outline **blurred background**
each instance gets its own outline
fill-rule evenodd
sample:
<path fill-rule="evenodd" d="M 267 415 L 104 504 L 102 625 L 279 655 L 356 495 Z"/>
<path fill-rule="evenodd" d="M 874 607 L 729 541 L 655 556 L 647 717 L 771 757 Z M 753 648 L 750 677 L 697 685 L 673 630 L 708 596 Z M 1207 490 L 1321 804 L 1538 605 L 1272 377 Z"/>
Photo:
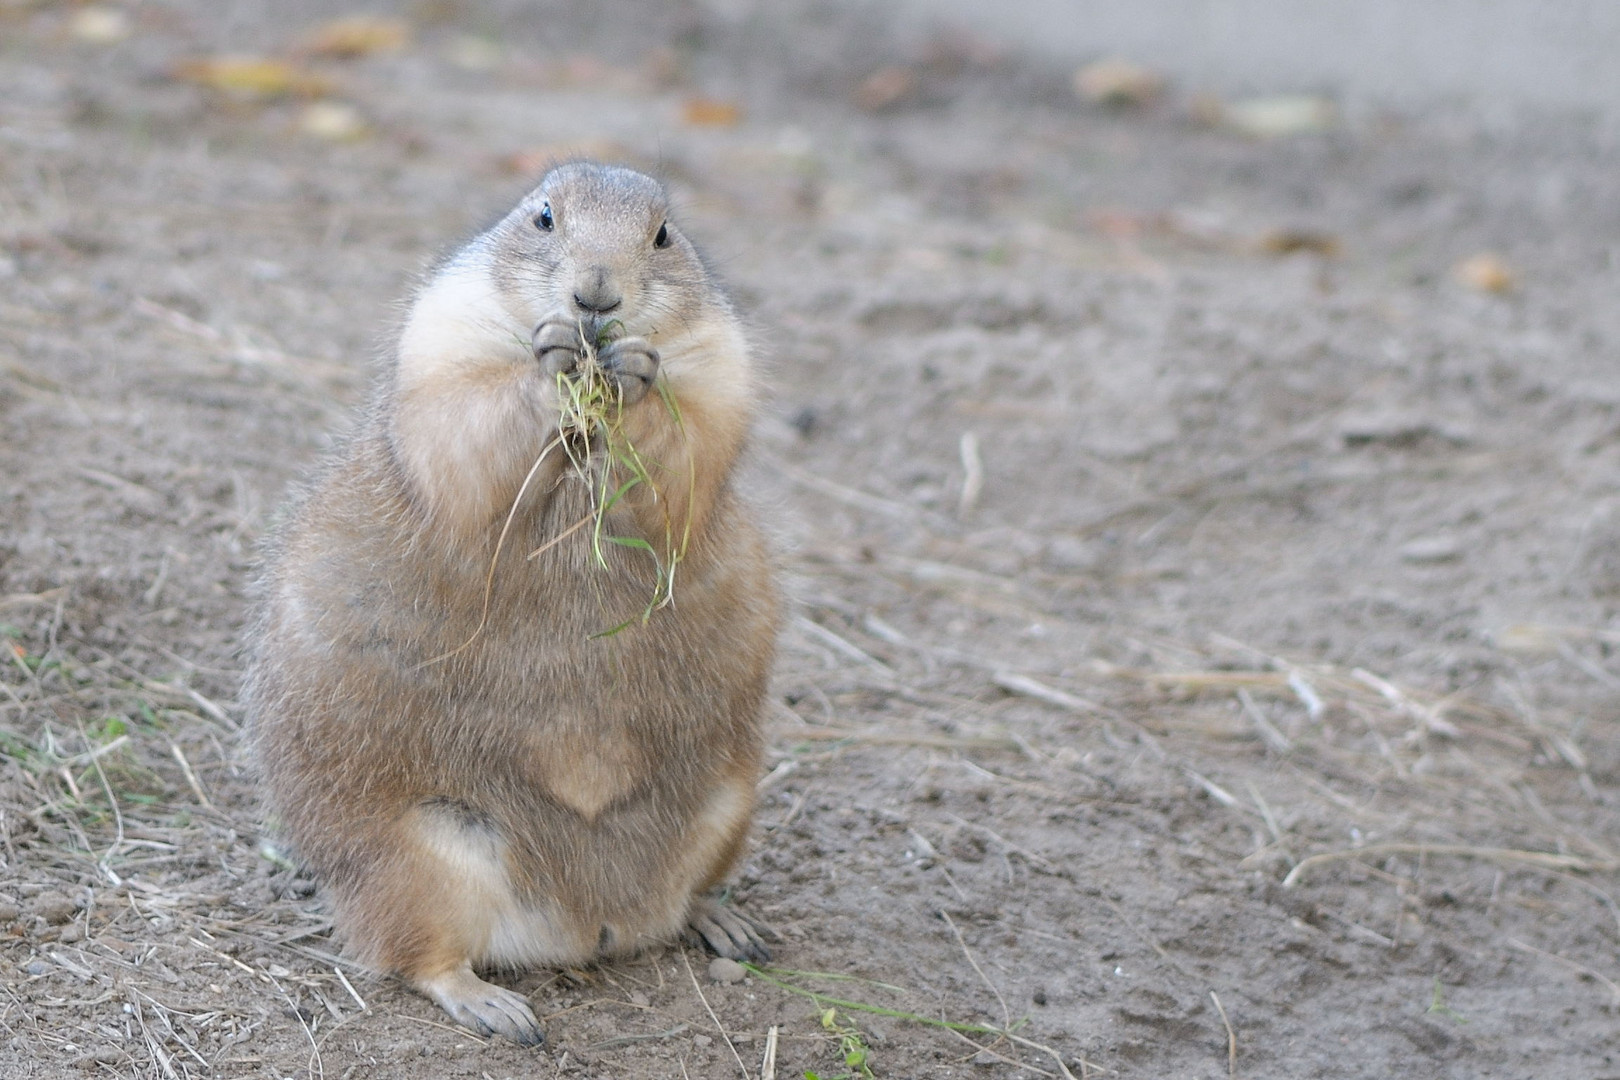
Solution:
<path fill-rule="evenodd" d="M 1125 54 L 1191 82 L 1232 90 L 1324 89 L 1392 105 L 1426 107 L 1440 100 L 1470 100 L 1487 106 L 1522 105 L 1592 110 L 1611 115 L 1620 107 L 1620 73 L 1612 59 L 1620 35 L 1620 11 L 1601 0 L 1478 0 L 1372 0 L 1351 4 L 1322 0 L 1155 0 L 1126 4 L 1062 0 L 1019 0 L 990 7 L 962 0 L 914 0 L 903 5 L 913 17 L 943 17 L 995 34 L 1044 56 L 1076 61 L 1102 54 Z"/>

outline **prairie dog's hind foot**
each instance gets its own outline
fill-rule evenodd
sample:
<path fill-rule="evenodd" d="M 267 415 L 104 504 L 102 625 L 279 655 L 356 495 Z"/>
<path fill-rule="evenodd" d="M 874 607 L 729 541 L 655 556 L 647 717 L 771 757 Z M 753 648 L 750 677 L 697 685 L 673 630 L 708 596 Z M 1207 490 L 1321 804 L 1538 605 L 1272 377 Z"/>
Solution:
<path fill-rule="evenodd" d="M 458 1023 L 482 1035 L 501 1035 L 521 1045 L 538 1046 L 544 1043 L 545 1035 L 526 999 L 514 991 L 488 983 L 473 973 L 469 963 L 439 975 L 414 979 L 416 987 L 435 1001 Z"/>
<path fill-rule="evenodd" d="M 690 943 L 706 947 L 715 954 L 732 960 L 768 963 L 772 956 L 764 940 L 765 935 L 776 936 L 770 929 L 738 909 L 722 905 L 716 896 L 704 896 L 695 900 L 684 935 Z"/>

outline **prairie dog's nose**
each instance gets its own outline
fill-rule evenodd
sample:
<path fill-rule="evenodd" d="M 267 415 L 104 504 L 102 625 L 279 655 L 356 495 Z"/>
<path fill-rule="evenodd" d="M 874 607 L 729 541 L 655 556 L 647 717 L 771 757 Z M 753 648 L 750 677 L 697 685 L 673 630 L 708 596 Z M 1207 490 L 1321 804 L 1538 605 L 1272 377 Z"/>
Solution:
<path fill-rule="evenodd" d="M 593 314 L 606 314 L 618 308 L 622 301 L 622 295 L 608 270 L 603 267 L 595 267 L 580 274 L 576 279 L 573 295 L 574 302 L 582 311 Z"/>

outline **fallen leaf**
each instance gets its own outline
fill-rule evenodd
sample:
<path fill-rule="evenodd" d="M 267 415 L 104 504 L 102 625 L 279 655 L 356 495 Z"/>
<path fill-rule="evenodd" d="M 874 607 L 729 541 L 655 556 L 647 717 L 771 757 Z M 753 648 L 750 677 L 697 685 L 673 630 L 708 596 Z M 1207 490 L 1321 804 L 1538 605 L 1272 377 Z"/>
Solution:
<path fill-rule="evenodd" d="M 316 55 L 347 59 L 383 52 L 395 52 L 407 47 L 411 38 L 411 28 L 405 20 L 373 15 L 361 15 L 341 18 L 328 22 L 315 29 L 305 40 L 302 46 L 303 51 Z"/>
<path fill-rule="evenodd" d="M 1115 105 L 1142 105 L 1159 96 L 1165 88 L 1165 79 L 1152 70 L 1122 58 L 1113 57 L 1096 61 L 1079 68 L 1072 77 L 1076 93 L 1085 100 L 1096 104 Z"/>
<path fill-rule="evenodd" d="M 98 5 L 92 5 L 78 9 L 68 22 L 68 33 L 77 40 L 92 45 L 111 45 L 130 37 L 132 30 L 129 15 L 119 9 Z"/>
<path fill-rule="evenodd" d="M 504 52 L 499 42 L 483 36 L 463 34 L 453 38 L 446 48 L 445 55 L 451 64 L 466 71 L 481 72 L 492 71 L 500 66 L 504 58 Z"/>
<path fill-rule="evenodd" d="M 742 118 L 742 108 L 734 103 L 709 98 L 692 98 L 684 102 L 682 110 L 682 119 L 688 125 L 698 127 L 733 127 L 738 125 Z"/>
<path fill-rule="evenodd" d="M 1304 252 L 1332 258 L 1341 254 L 1341 241 L 1333 234 L 1305 229 L 1277 228 L 1263 232 L 1255 241 L 1255 248 L 1262 254 L 1281 256 Z"/>
<path fill-rule="evenodd" d="M 1548 656 L 1556 654 L 1563 639 L 1554 628 L 1537 624 L 1516 624 L 1492 633 L 1490 637 L 1498 649 L 1506 652 L 1534 656 Z"/>
<path fill-rule="evenodd" d="M 1332 127 L 1337 122 L 1337 111 L 1332 102 L 1324 98 L 1310 95 L 1281 95 L 1246 99 L 1220 106 L 1218 110 L 1219 123 L 1233 131 L 1256 138 L 1274 138 L 1322 132 Z"/>
<path fill-rule="evenodd" d="M 327 141 L 338 142 L 356 141 L 365 137 L 369 132 L 369 127 L 359 109 L 350 104 L 336 101 L 317 101 L 305 108 L 298 121 L 298 128 L 304 134 Z"/>
<path fill-rule="evenodd" d="M 220 56 L 179 62 L 171 71 L 174 78 L 238 97 L 261 100 L 289 96 L 319 97 L 331 92 L 331 83 L 321 76 L 288 62 L 252 56 Z"/>
<path fill-rule="evenodd" d="M 898 65 L 883 68 L 866 78 L 857 89 L 854 96 L 855 103 L 862 109 L 874 112 L 895 106 L 914 93 L 917 85 L 916 75 L 910 68 Z"/>
<path fill-rule="evenodd" d="M 1463 284 L 1479 291 L 1500 294 L 1511 291 L 1516 282 L 1515 274 L 1502 258 L 1492 252 L 1482 252 L 1460 262 L 1453 269 L 1453 276 Z"/>

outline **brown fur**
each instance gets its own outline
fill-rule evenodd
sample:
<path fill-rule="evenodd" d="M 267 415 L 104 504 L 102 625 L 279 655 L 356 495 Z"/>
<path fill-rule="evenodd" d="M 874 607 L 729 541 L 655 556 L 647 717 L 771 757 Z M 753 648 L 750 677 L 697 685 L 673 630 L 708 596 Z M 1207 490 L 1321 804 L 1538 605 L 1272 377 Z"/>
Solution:
<path fill-rule="evenodd" d="M 581 164 L 554 171 L 511 215 L 449 260 L 418 294 L 392 366 L 359 429 L 292 510 L 268 557 L 248 691 L 257 757 L 270 803 L 298 856 L 326 882 L 342 936 L 359 959 L 410 978 L 467 1025 L 535 1042 L 540 1033 L 521 1000 L 472 976 L 468 966 L 577 963 L 671 937 L 690 921 L 713 928 L 716 909 L 699 895 L 725 878 L 747 834 L 761 751 L 758 721 L 779 616 L 771 563 L 759 532 L 731 482 L 752 413 L 751 365 L 737 319 L 674 227 L 667 248 L 651 243 L 666 213 L 661 190 L 639 174 Z M 653 470 L 656 488 L 637 488 L 608 516 L 607 534 L 642 536 L 667 555 L 667 536 L 691 528 L 672 603 L 637 622 L 657 584 L 647 552 L 607 544 L 608 569 L 594 563 L 589 526 L 527 559 L 591 511 L 591 488 L 555 449 L 529 481 L 489 579 L 499 536 L 529 471 L 557 431 L 556 387 L 528 348 L 528 335 L 543 318 L 572 311 L 581 274 L 600 272 L 623 293 L 615 318 L 654 348 L 681 414 L 678 424 L 656 392 L 625 408 L 624 428 Z M 747 955 L 758 939 L 725 916 L 733 953 Z M 555 208 L 556 231 L 544 233 L 532 221 L 543 204 Z"/>

